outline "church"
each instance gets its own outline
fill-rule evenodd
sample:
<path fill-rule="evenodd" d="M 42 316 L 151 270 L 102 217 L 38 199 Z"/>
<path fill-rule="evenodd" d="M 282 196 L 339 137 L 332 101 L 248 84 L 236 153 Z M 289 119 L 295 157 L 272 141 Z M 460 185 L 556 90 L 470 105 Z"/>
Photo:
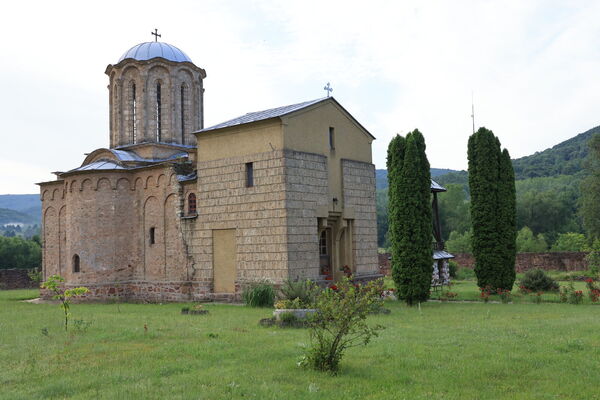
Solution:
<path fill-rule="evenodd" d="M 89 152 L 79 167 L 56 174 L 57 180 L 39 183 L 42 203 L 43 279 L 57 273 L 66 279 L 66 287 L 87 286 L 90 300 L 168 301 L 237 300 L 246 285 L 267 280 L 277 286 L 286 280 L 309 279 L 322 283 L 352 273 L 358 281 L 378 277 L 375 175 L 371 147 L 374 137 L 332 96 L 247 114 L 210 127 L 204 127 L 204 81 L 207 75 L 181 49 L 161 41 L 140 43 L 126 51 L 118 61 L 105 69 L 109 79 L 109 146 Z"/>

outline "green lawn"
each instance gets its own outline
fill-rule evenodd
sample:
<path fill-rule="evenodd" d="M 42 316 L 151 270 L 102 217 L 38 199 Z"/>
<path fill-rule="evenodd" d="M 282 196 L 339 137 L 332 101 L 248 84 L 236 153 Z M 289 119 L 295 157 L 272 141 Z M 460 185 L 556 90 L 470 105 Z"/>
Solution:
<path fill-rule="evenodd" d="M 35 290 L 0 291 L 0 399 L 15 399 L 306 399 L 599 399 L 600 307 L 587 305 L 545 304 L 426 303 L 419 308 L 408 308 L 397 302 L 386 303 L 392 314 L 372 316 L 372 321 L 387 327 L 369 346 L 349 350 L 342 362 L 341 372 L 337 377 L 297 368 L 296 362 L 309 338 L 305 329 L 260 328 L 258 319 L 270 316 L 271 310 L 231 305 L 206 305 L 211 314 L 203 316 L 180 315 L 181 304 L 149 305 L 123 304 L 77 304 L 72 306 L 73 318 L 93 322 L 86 333 L 65 334 L 62 328 L 62 312 L 57 305 L 35 305 L 18 301 L 36 295 Z M 49 336 L 42 335 L 42 328 L 47 328 Z"/>
<path fill-rule="evenodd" d="M 443 296 L 443 293 L 450 291 L 458 295 L 452 300 L 457 301 L 483 301 L 480 296 L 480 291 L 474 280 L 464 280 L 462 281 L 453 281 L 450 289 L 446 286 L 432 291 L 431 299 L 438 299 Z M 511 295 L 511 301 L 514 303 L 533 303 L 536 293 L 528 294 L 521 294 L 518 288 L 518 282 L 516 282 Z M 580 290 L 584 293 L 583 304 L 593 304 L 588 296 L 588 291 L 586 287 L 586 283 L 581 281 L 575 281 L 574 286 L 575 290 Z M 541 294 L 542 302 L 549 302 L 560 303 L 559 292 L 548 292 Z M 488 301 L 502 301 L 498 295 L 491 295 Z M 569 282 L 558 282 L 560 286 L 567 286 Z"/>

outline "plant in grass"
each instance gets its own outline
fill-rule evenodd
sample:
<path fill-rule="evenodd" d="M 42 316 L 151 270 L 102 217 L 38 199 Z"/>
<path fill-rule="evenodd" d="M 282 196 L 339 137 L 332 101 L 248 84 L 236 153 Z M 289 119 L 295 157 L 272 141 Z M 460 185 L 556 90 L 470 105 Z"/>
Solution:
<path fill-rule="evenodd" d="M 275 304 L 275 308 L 278 309 L 303 309 L 307 308 L 308 305 L 307 305 L 299 299 L 301 298 L 296 298 L 292 300 L 286 299 L 277 301 Z"/>
<path fill-rule="evenodd" d="M 272 284 L 265 282 L 260 282 L 249 285 L 243 290 L 242 294 L 242 298 L 245 304 L 254 307 L 273 307 L 275 298 L 275 290 Z"/>
<path fill-rule="evenodd" d="M 533 304 L 534 303 L 539 304 L 542 302 L 542 298 L 543 292 L 539 291 L 539 292 L 534 293 L 531 295 Z"/>
<path fill-rule="evenodd" d="M 546 274 L 546 272 L 540 269 L 527 270 L 520 282 L 520 289 L 521 287 L 530 291 L 544 291 L 548 292 L 552 291 L 556 291 L 559 289 L 559 285 L 556 281 Z"/>
<path fill-rule="evenodd" d="M 319 311 L 310 318 L 308 324 L 310 329 L 311 345 L 299 365 L 334 374 L 338 371 L 340 362 L 346 350 L 352 347 L 368 344 L 373 336 L 377 336 L 377 332 L 384 327 L 377 325 L 371 326 L 366 323 L 367 316 L 377 309 L 382 307 L 383 301 L 381 297 L 383 286 L 383 280 L 372 281 L 364 285 L 355 286 L 349 279 L 345 277 L 337 283 L 337 290 L 325 289 L 317 296 L 315 306 Z"/>
<path fill-rule="evenodd" d="M 28 270 L 27 274 L 30 280 L 38 285 L 40 284 L 43 279 L 43 276 L 41 268 L 36 268 Z"/>
<path fill-rule="evenodd" d="M 314 301 L 318 289 L 312 281 L 309 280 L 299 281 L 286 280 L 280 289 L 280 297 L 284 300 L 293 300 L 298 299 L 302 306 L 294 308 L 308 308 Z"/>
<path fill-rule="evenodd" d="M 65 331 L 68 331 L 68 327 L 69 317 L 71 316 L 70 309 L 70 299 L 75 296 L 82 296 L 90 291 L 85 287 L 80 287 L 68 289 L 64 289 L 63 286 L 65 279 L 58 275 L 51 275 L 46 282 L 42 283 L 41 287 L 54 293 L 53 298 L 61 301 L 61 307 L 64 313 L 64 325 Z"/>
<path fill-rule="evenodd" d="M 480 297 L 485 303 L 489 302 L 491 293 L 491 291 L 489 287 L 484 287 L 486 288 L 480 288 Z"/>
<path fill-rule="evenodd" d="M 507 289 L 503 289 L 499 288 L 496 291 L 496 292 L 500 297 L 501 301 L 503 304 L 507 304 L 511 302 L 512 296 L 511 291 Z"/>
<path fill-rule="evenodd" d="M 588 290 L 588 295 L 591 301 L 594 303 L 598 302 L 598 301 L 600 297 L 600 289 L 595 283 L 593 278 L 588 278 L 584 281 L 586 282 L 586 286 Z"/>

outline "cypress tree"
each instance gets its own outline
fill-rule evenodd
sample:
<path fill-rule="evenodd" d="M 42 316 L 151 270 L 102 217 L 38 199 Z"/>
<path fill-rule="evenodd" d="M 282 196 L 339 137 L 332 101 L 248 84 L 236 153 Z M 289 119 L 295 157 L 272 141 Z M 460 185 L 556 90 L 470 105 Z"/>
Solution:
<path fill-rule="evenodd" d="M 427 300 L 429 296 L 433 266 L 432 255 L 432 235 L 431 188 L 430 167 L 425 154 L 425 142 L 423 136 L 417 129 L 407 135 L 404 146 L 404 154 L 401 172 L 392 178 L 391 182 L 397 185 L 394 191 L 394 206 L 396 214 L 391 218 L 397 218 L 394 229 L 396 229 L 392 236 L 392 269 L 399 299 L 405 300 L 408 305 Z"/>
<path fill-rule="evenodd" d="M 512 290 L 515 278 L 514 264 L 516 249 L 516 208 L 514 174 L 508 151 L 501 152 L 500 141 L 494 136 L 493 132 L 485 128 L 481 128 L 469 138 L 468 151 L 469 184 L 471 196 L 471 217 L 473 228 L 473 235 L 472 246 L 475 259 L 475 270 L 479 288 L 504 289 Z"/>
<path fill-rule="evenodd" d="M 400 217 L 400 207 L 401 201 L 398 196 L 398 188 L 404 160 L 405 144 L 405 138 L 397 134 L 391 141 L 388 147 L 387 160 L 388 181 L 389 185 L 388 194 L 389 198 L 388 205 L 388 234 L 390 242 L 392 259 L 391 264 L 393 278 L 396 282 L 396 273 L 398 270 L 397 264 L 400 257 L 399 247 L 398 246 L 401 233 L 401 225 L 403 221 Z"/>

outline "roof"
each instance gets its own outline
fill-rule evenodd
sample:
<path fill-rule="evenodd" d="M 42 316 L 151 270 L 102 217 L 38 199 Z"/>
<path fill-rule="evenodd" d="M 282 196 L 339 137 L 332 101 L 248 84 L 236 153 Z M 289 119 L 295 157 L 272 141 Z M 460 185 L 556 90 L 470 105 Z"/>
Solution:
<path fill-rule="evenodd" d="M 196 133 L 211 131 L 224 128 L 232 127 L 249 123 L 256 122 L 273 118 L 282 117 L 317 104 L 328 101 L 332 101 L 340 107 L 354 122 L 372 138 L 375 139 L 365 128 L 332 97 L 325 97 L 300 103 L 254 112 L 247 113 L 241 116 L 195 132 Z"/>
<path fill-rule="evenodd" d="M 431 180 L 431 191 L 434 192 L 444 192 L 448 190 L 436 182 L 432 179 Z"/>
<path fill-rule="evenodd" d="M 433 258 L 434 260 L 447 259 L 454 258 L 454 254 L 453 256 L 452 254 L 442 250 L 435 250 L 433 253 Z"/>
<path fill-rule="evenodd" d="M 275 108 L 256 112 L 251 112 L 241 116 L 221 123 L 201 130 L 198 132 L 203 132 L 223 128 L 269 119 L 283 116 L 302 109 L 325 100 L 326 98 L 321 98 L 304 102 Z"/>
<path fill-rule="evenodd" d="M 84 165 L 78 168 L 68 171 L 69 173 L 74 172 L 82 171 L 99 170 L 123 170 L 128 169 L 113 161 L 107 160 L 101 160 L 88 164 Z"/>
<path fill-rule="evenodd" d="M 144 42 L 134 46 L 125 52 L 120 58 L 118 62 L 120 62 L 126 59 L 134 59 L 139 61 L 148 60 L 159 57 L 174 62 L 188 62 L 192 63 L 191 59 L 181 50 L 174 46 L 164 42 Z"/>

